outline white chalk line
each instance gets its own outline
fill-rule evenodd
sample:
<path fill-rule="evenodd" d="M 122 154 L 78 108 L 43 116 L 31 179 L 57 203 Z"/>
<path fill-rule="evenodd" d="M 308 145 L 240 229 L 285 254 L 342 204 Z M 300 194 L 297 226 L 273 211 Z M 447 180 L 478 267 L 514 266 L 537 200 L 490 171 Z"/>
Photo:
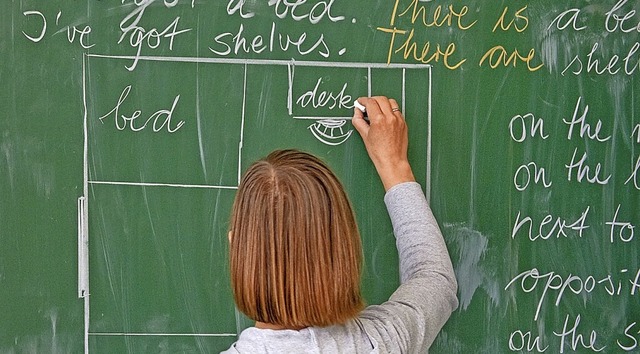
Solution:
<path fill-rule="evenodd" d="M 89 57 L 96 58 L 151 61 L 179 62 L 196 63 L 234 64 L 243 65 L 283 65 L 281 66 L 291 65 L 304 67 L 355 68 L 369 68 L 392 69 L 424 69 L 431 68 L 430 64 L 381 63 L 351 62 L 333 62 L 311 61 L 282 60 L 270 59 L 251 59 L 219 58 L 188 57 L 164 56 L 127 56 L 115 55 L 93 54 L 88 54 Z"/>
<path fill-rule="evenodd" d="M 331 116 L 327 117 L 311 116 L 294 116 L 291 118 L 302 120 L 351 120 L 353 116 Z"/>
<path fill-rule="evenodd" d="M 181 337 L 179 336 L 188 337 L 237 337 L 237 334 L 233 333 L 116 333 L 94 332 L 90 332 L 89 335 L 92 336 L 129 336 L 133 337 L 154 336 L 162 336 Z"/>
<path fill-rule="evenodd" d="M 83 191 L 81 202 L 81 214 L 79 218 L 82 225 L 78 227 L 82 227 L 78 248 L 79 253 L 85 253 L 81 260 L 78 254 L 79 260 L 83 266 L 78 268 L 79 276 L 79 288 L 82 288 L 84 324 L 83 332 L 84 350 L 85 354 L 89 354 L 89 343 L 90 311 L 89 280 L 89 259 L 88 244 L 89 240 L 88 213 L 88 207 L 89 203 L 88 198 L 89 193 L 88 180 L 89 173 L 88 162 L 88 117 L 87 94 L 87 79 L 86 77 L 88 60 L 86 52 L 82 58 L 82 88 L 83 110 Z"/>
<path fill-rule="evenodd" d="M 288 74 L 288 83 L 287 102 L 287 106 L 289 116 L 293 115 L 293 83 L 295 71 L 295 67 L 293 65 L 289 64 L 288 66 L 287 64 Z"/>
<path fill-rule="evenodd" d="M 368 67 L 367 70 L 367 96 L 370 97 L 371 97 L 372 93 L 372 78 L 371 67 Z"/>
<path fill-rule="evenodd" d="M 131 186 L 154 187 L 165 187 L 188 188 L 193 188 L 216 189 L 222 189 L 235 190 L 239 188 L 236 186 L 212 185 L 184 184 L 168 183 L 155 183 L 133 182 L 107 181 L 101 181 L 91 180 L 87 182 L 90 184 L 107 185 L 120 185 Z"/>
<path fill-rule="evenodd" d="M 431 200 L 431 176 L 432 170 L 431 166 L 432 162 L 432 100 L 432 72 L 431 68 L 428 72 L 428 80 L 427 119 L 427 140 L 426 163 L 425 192 L 427 200 L 430 204 Z"/>
<path fill-rule="evenodd" d="M 242 104 L 241 119 L 240 136 L 240 140 L 238 146 L 238 154 L 237 177 L 237 183 L 240 184 L 242 175 L 242 152 L 244 141 L 244 137 L 245 115 L 246 109 L 247 75 L 247 65 L 244 65 L 243 80 L 243 95 Z"/>
<path fill-rule="evenodd" d="M 406 110 L 406 69 L 402 69 L 402 82 L 401 101 L 401 106 L 402 112 L 405 112 Z"/>

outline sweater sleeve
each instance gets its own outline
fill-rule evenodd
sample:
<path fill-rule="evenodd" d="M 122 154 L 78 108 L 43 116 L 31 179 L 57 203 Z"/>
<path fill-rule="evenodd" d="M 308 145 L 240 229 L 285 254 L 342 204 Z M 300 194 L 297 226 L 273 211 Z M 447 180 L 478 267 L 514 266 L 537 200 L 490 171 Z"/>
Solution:
<path fill-rule="evenodd" d="M 415 182 L 406 182 L 393 187 L 385 194 L 385 201 L 392 223 L 399 255 L 401 284 L 388 301 L 381 305 L 370 306 L 360 315 L 360 319 L 365 326 L 367 333 L 380 344 L 395 352 L 425 352 L 432 344 L 436 336 L 458 305 L 458 301 L 456 297 L 457 285 L 450 258 L 443 237 L 419 184 Z"/>

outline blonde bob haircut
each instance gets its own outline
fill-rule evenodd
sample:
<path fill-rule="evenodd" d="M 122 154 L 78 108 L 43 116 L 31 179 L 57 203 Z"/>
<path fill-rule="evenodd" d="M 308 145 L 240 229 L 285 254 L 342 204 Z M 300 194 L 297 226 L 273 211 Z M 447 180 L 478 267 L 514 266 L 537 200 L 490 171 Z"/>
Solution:
<path fill-rule="evenodd" d="M 364 306 L 360 291 L 360 278 L 362 263 L 362 250 L 359 232 L 350 203 L 338 179 L 324 162 L 310 154 L 294 150 L 278 150 L 251 165 L 242 178 L 233 206 L 230 224 L 230 269 L 233 295 L 238 308 L 251 319 L 292 329 L 299 329 L 311 326 L 325 326 L 342 323 L 356 316 Z"/>

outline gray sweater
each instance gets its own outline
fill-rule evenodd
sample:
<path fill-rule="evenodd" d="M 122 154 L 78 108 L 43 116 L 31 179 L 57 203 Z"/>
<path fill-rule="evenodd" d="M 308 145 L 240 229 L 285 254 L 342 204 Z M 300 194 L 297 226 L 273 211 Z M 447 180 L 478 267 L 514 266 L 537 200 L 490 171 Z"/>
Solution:
<path fill-rule="evenodd" d="M 299 330 L 276 330 L 248 328 L 241 333 L 238 340 L 225 353 L 426 353 L 428 349 L 458 303 L 456 296 L 457 284 L 447 249 L 440 230 L 418 183 L 406 182 L 392 187 L 386 194 L 384 199 L 393 225 L 399 255 L 401 284 L 386 303 L 366 307 L 356 318 L 343 324 L 326 327 L 312 327 Z"/>

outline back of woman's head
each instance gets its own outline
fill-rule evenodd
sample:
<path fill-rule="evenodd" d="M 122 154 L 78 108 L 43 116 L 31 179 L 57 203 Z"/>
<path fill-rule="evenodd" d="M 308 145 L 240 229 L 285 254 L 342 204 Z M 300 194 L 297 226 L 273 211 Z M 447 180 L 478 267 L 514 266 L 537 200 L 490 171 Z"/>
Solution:
<path fill-rule="evenodd" d="M 265 158 L 254 163 L 243 175 L 233 207 L 230 226 L 230 267 L 233 293 L 238 308 L 253 320 L 293 328 L 338 324 L 356 316 L 363 307 L 359 286 L 362 258 L 360 237 L 350 204 L 341 184 L 325 163 L 312 155 L 294 150 L 273 151 Z"/>

